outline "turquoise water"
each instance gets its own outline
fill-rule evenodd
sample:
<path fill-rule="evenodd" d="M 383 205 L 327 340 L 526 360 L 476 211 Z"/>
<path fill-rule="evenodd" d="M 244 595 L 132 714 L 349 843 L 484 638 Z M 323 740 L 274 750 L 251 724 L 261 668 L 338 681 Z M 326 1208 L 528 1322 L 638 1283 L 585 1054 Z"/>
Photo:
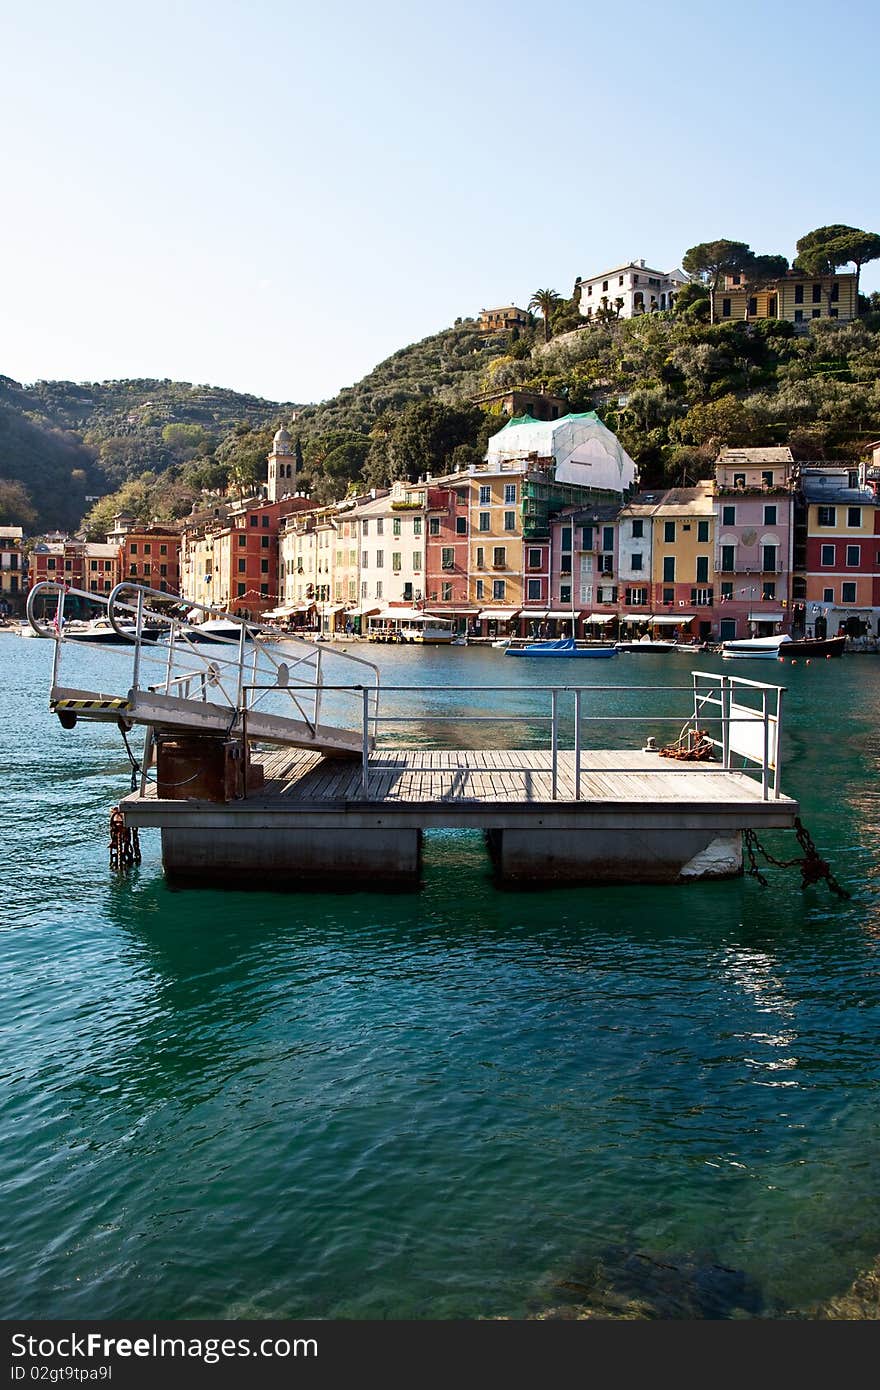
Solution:
<path fill-rule="evenodd" d="M 740 662 L 735 673 L 788 684 L 785 788 L 802 799 L 804 820 L 854 898 L 841 904 L 822 887 L 801 893 L 796 872 L 770 871 L 770 890 L 748 880 L 676 887 L 505 892 L 494 888 L 481 840 L 459 832 L 427 837 L 423 889 L 414 895 L 169 892 L 162 879 L 157 833 L 143 834 L 144 863 L 127 879 L 107 869 L 107 810 L 128 788 L 127 759 L 114 729 L 82 725 L 69 734 L 45 710 L 51 644 L 0 638 L 5 717 L 2 725 L 3 1047 L 0 1305 L 5 1317 L 522 1317 L 610 1285 L 624 1298 L 639 1292 L 634 1268 L 693 1270 L 688 1293 L 661 1279 L 662 1316 L 691 1313 L 694 1279 L 712 1316 L 774 1315 L 839 1293 L 880 1251 L 880 900 L 878 896 L 880 659 L 859 656 L 793 668 Z M 373 649 L 388 682 L 521 683 L 523 709 L 536 708 L 527 688 L 576 677 L 472 648 L 441 651 Z M 687 681 L 689 658 L 621 659 L 574 667 L 585 684 Z M 639 695 L 630 704 L 657 713 L 657 699 Z M 774 847 L 794 854 L 793 836 L 776 835 Z"/>

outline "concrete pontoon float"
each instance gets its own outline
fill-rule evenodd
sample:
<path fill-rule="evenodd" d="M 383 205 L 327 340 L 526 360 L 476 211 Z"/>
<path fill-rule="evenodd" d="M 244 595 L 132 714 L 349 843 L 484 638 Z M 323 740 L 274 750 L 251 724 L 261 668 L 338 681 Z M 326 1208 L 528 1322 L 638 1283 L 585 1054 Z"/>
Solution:
<path fill-rule="evenodd" d="M 40 595 L 57 597 L 50 707 L 68 728 L 80 719 L 113 721 L 126 732 L 140 724 L 147 729 L 137 788 L 119 804 L 128 827 L 161 829 L 163 866 L 170 880 L 184 884 L 367 888 L 418 883 L 423 833 L 438 827 L 482 830 L 503 884 L 676 882 L 741 873 L 743 831 L 793 828 L 800 807 L 781 791 L 780 745 L 783 687 L 695 670 L 687 683 L 664 686 L 383 686 L 373 663 L 295 638 L 262 646 L 260 625 L 222 614 L 240 625 L 240 640 L 205 650 L 187 636 L 185 622 L 164 606 L 169 596 L 132 584 L 120 584 L 103 602 L 111 624 L 135 632 L 127 648 L 110 647 L 107 660 L 130 656 L 126 678 L 107 691 L 84 690 L 61 682 L 75 640 L 63 632 L 64 589 L 44 583 L 30 592 L 29 615 Z M 169 633 L 161 644 L 141 642 L 136 634 L 159 620 Z M 487 730 L 499 729 L 498 747 L 487 746 Z M 689 756 L 661 756 L 665 746 Z"/>

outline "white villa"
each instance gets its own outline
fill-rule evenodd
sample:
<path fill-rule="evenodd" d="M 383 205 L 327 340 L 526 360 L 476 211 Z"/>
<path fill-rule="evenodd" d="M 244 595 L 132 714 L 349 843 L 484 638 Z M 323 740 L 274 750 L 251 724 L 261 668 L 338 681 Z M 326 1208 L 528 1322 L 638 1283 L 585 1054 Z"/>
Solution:
<path fill-rule="evenodd" d="M 632 318 L 648 312 L 670 309 L 679 288 L 690 280 L 679 268 L 666 272 L 650 269 L 642 258 L 581 280 L 580 313 L 587 318 L 592 318 L 604 307 L 616 313 L 618 308 L 617 301 L 622 301 L 619 311 L 619 318 Z"/>

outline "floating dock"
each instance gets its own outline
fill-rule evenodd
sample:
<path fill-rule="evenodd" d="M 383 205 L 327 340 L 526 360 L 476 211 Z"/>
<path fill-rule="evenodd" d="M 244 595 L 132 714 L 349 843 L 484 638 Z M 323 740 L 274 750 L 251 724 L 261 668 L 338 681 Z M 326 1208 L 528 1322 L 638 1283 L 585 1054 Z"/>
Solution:
<path fill-rule="evenodd" d="M 745 774 L 726 771 L 710 763 L 667 763 L 655 753 L 595 749 L 582 754 L 579 800 L 575 800 L 574 753 L 558 753 L 555 796 L 550 751 L 401 750 L 370 755 L 365 788 L 361 764 L 332 763 L 315 754 L 278 752 L 262 760 L 263 786 L 256 794 L 226 805 L 158 798 L 155 783 L 120 803 L 128 825 L 162 830 L 163 864 L 171 879 L 273 883 L 337 882 L 339 886 L 365 887 L 418 881 L 423 831 L 444 828 L 484 830 L 500 879 L 507 883 L 602 882 L 667 882 L 740 873 L 742 829 L 791 828 L 798 804 L 786 797 L 763 800 L 760 784 Z"/>
<path fill-rule="evenodd" d="M 782 687 L 694 670 L 687 686 L 382 687 L 374 664 L 299 641 L 264 646 L 260 626 L 240 621 L 240 639 L 207 651 L 169 616 L 165 643 L 132 642 L 132 680 L 124 695 L 83 691 L 59 682 L 63 649 L 76 641 L 63 637 L 63 592 L 44 584 L 60 596 L 50 706 L 68 728 L 80 718 L 114 721 L 126 732 L 138 723 L 148 729 L 138 789 L 119 803 L 127 827 L 161 829 L 163 867 L 171 882 L 269 887 L 317 885 L 350 889 L 418 884 L 423 834 L 435 828 L 484 831 L 500 881 L 511 884 L 674 882 L 741 873 L 743 831 L 793 828 L 799 804 L 782 793 L 780 782 Z M 161 595 L 124 583 L 105 600 L 111 622 L 141 629 Z M 467 725 L 477 728 L 481 746 L 492 723 L 504 730 L 504 747 L 445 747 Z M 645 747 L 592 747 L 591 726 L 615 726 Z M 626 696 L 648 705 L 648 712 L 608 714 Z M 660 698 L 682 702 L 681 714 L 654 714 Z M 665 727 L 672 739 L 665 756 L 649 732 Z M 344 679 L 327 683 L 327 660 L 332 654 Z M 546 700 L 543 710 L 523 709 L 523 700 Z M 414 733 L 422 747 L 402 746 Z M 159 678 L 145 681 L 150 664 Z"/>

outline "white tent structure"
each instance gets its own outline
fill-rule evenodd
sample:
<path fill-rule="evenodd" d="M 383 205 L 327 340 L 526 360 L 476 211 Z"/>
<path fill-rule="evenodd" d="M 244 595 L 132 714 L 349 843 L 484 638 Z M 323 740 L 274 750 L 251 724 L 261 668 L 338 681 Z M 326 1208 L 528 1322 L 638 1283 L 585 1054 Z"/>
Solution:
<path fill-rule="evenodd" d="M 554 460 L 556 481 L 597 489 L 623 492 L 635 483 L 637 474 L 636 465 L 611 431 L 606 428 L 594 411 L 567 415 L 552 421 L 539 421 L 526 417 L 515 417 L 501 430 L 489 439 L 486 459 L 490 466 L 509 460 L 528 460 L 530 456 Z"/>

